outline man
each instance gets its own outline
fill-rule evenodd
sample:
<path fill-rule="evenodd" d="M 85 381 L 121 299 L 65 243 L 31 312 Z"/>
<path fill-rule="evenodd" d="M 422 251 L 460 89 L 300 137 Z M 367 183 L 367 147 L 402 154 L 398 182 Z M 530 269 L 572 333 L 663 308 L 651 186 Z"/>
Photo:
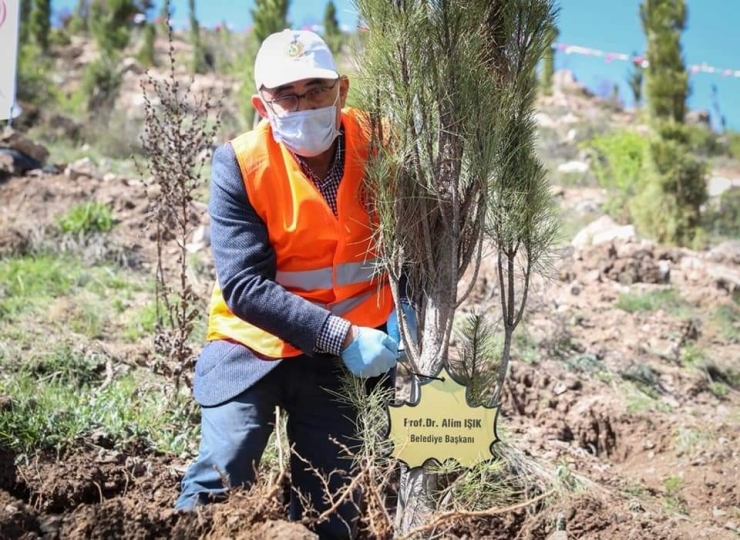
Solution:
<path fill-rule="evenodd" d="M 193 394 L 202 408 L 202 440 L 198 458 L 186 472 L 176 509 L 191 509 L 228 488 L 250 483 L 272 430 L 276 405 L 288 413 L 287 433 L 295 453 L 291 460 L 292 490 L 299 490 L 319 513 L 327 509 L 321 482 L 310 466 L 331 479 L 330 488 L 335 494 L 349 479 L 332 471 L 350 471 L 352 461 L 343 456 L 339 445 L 354 446 L 354 411 L 331 395 L 341 391 L 341 379 L 348 369 L 354 376 L 366 378 L 384 375 L 396 365 L 397 341 L 383 331 L 389 318 L 397 329 L 389 281 L 374 265 L 373 225 L 360 195 L 369 139 L 356 111 L 344 108 L 350 81 L 337 73 L 331 53 L 322 39 L 311 32 L 286 30 L 266 38 L 255 60 L 256 93 L 251 101 L 263 120 L 257 128 L 218 148 L 214 154 L 210 202 L 212 246 L 218 279 L 211 302 L 207 343 L 196 365 Z M 324 538 L 351 536 L 357 517 L 357 500 L 347 500 L 329 520 L 319 525 L 316 531 Z M 296 493 L 291 494 L 290 518 L 299 519 L 306 511 Z"/>

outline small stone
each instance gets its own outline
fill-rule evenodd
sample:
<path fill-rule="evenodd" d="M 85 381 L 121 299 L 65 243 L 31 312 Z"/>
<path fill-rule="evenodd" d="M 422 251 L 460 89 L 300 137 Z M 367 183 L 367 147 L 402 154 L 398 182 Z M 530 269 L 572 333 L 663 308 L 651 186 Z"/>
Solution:
<path fill-rule="evenodd" d="M 716 507 L 713 507 L 713 508 L 712 512 L 714 517 L 717 518 L 722 517 L 727 515 L 727 512 L 723 510 Z"/>
<path fill-rule="evenodd" d="M 63 519 L 63 515 L 47 515 L 41 519 L 39 524 L 41 531 L 47 535 L 51 535 L 56 536 L 56 534 L 59 530 L 62 524 Z"/>
<path fill-rule="evenodd" d="M 655 444 L 652 440 L 648 439 L 646 440 L 645 440 L 643 444 L 643 448 L 649 450 L 654 449 L 656 445 Z"/>
<path fill-rule="evenodd" d="M 649 459 L 653 459 L 655 456 L 655 452 L 651 450 L 647 455 Z"/>
<path fill-rule="evenodd" d="M 4 512 L 8 514 L 13 514 L 19 511 L 18 507 L 14 504 L 12 503 L 7 505 L 4 509 Z"/>
<path fill-rule="evenodd" d="M 726 528 L 734 532 L 740 532 L 740 528 L 734 522 L 730 521 L 729 520 L 725 526 L 725 528 Z"/>
<path fill-rule="evenodd" d="M 561 531 L 556 531 L 547 537 L 547 540 L 568 540 L 568 535 L 566 531 L 565 531 L 559 530 Z"/>

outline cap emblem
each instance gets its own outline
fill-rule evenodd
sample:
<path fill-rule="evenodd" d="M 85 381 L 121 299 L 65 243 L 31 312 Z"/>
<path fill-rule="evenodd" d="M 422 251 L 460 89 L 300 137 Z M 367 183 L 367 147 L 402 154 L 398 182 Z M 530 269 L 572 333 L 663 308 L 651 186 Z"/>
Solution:
<path fill-rule="evenodd" d="M 305 49 L 303 44 L 298 41 L 294 40 L 289 45 L 286 51 L 287 55 L 291 58 L 295 58 L 300 57 L 303 53 Z"/>

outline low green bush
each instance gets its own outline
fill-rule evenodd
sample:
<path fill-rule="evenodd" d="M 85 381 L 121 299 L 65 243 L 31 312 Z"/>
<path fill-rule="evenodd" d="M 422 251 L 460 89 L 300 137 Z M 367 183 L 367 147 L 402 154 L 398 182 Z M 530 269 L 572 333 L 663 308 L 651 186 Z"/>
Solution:
<path fill-rule="evenodd" d="M 604 209 L 607 213 L 619 221 L 627 223 L 630 219 L 628 203 L 642 188 L 643 184 L 644 167 L 648 148 L 648 138 L 628 129 L 614 132 L 597 136 L 583 143 L 580 147 L 592 150 L 595 154 L 595 158 L 592 162 L 592 171 L 599 184 L 608 191 L 609 197 Z"/>
<path fill-rule="evenodd" d="M 57 222 L 62 232 L 77 235 L 86 235 L 96 233 L 106 233 L 111 231 L 114 225 L 112 210 L 106 204 L 95 202 L 89 202 L 76 205 L 65 213 L 57 217 Z"/>
<path fill-rule="evenodd" d="M 727 147 L 729 155 L 735 159 L 740 160 L 740 132 L 730 132 L 726 134 L 727 140 Z"/>
<path fill-rule="evenodd" d="M 720 134 L 715 131 L 708 126 L 697 124 L 689 125 L 684 126 L 686 134 L 686 141 L 692 152 L 703 157 L 713 157 L 727 154 L 727 147 L 723 143 Z"/>
<path fill-rule="evenodd" d="M 688 307 L 687 303 L 675 289 L 659 289 L 640 294 L 624 293 L 618 297 L 615 307 L 629 313 L 644 312 L 649 312 L 662 310 L 679 315 L 684 315 Z"/>
<path fill-rule="evenodd" d="M 708 208 L 703 217 L 703 222 L 706 230 L 716 235 L 735 238 L 740 237 L 740 189 L 731 189 L 721 194 L 718 200 Z"/>
<path fill-rule="evenodd" d="M 649 167 L 642 190 L 631 200 L 630 211 L 637 226 L 641 233 L 661 243 L 699 247 L 705 236 L 701 227 L 701 208 L 708 198 L 706 183 L 706 165 L 691 154 L 689 144 L 690 134 L 683 125 L 668 124 L 660 128 L 658 137 L 649 143 Z"/>

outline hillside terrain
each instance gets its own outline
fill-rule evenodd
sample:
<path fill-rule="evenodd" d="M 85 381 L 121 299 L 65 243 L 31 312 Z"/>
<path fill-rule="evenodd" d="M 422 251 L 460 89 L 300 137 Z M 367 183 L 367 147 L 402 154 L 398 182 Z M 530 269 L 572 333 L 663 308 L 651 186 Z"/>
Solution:
<path fill-rule="evenodd" d="M 541 505 L 497 516 L 458 523 L 444 533 L 448 538 L 535 539 L 740 539 L 740 239 L 710 231 L 705 242 L 693 249 L 655 244 L 632 225 L 609 217 L 604 210 L 611 194 L 598 183 L 588 142 L 595 136 L 626 129 L 649 134 L 639 111 L 625 110 L 617 102 L 593 97 L 568 72 L 558 72 L 553 94 L 539 99 L 540 156 L 550 170 L 554 196 L 562 218 L 561 234 L 548 274 L 534 279 L 524 322 L 517 331 L 514 355 L 497 428 L 503 444 L 517 448 L 564 488 Z M 152 345 L 155 329 L 154 283 L 157 267 L 155 232 L 150 219 L 151 181 L 133 164 L 145 161 L 135 137 L 141 130 L 143 70 L 132 57 L 126 60 L 123 89 L 106 123 L 28 106 L 16 130 L 45 148 L 0 140 L 0 487 L 0 538 L 312 538 L 304 527 L 281 520 L 281 510 L 244 493 L 192 515 L 172 511 L 183 470 L 198 449 L 198 411 L 185 389 L 177 393 Z M 206 212 L 208 167 L 204 167 L 204 183 L 191 207 L 194 233 L 189 240 L 188 273 L 204 310 L 214 276 Z M 722 196 L 740 190 L 740 160 L 729 154 L 706 152 L 707 144 L 695 151 L 708 163 L 709 208 Z M 200 75 L 191 80 L 191 92 L 224 93 L 222 141 L 243 129 L 236 104 L 239 83 L 232 76 Z M 55 51 L 55 77 L 61 92 L 73 93 L 92 44 L 76 39 Z M 471 295 L 458 313 L 499 312 L 496 263 L 488 253 Z M 9 148 L 39 161 L 49 152 L 43 169 L 28 167 Z M 205 322 L 201 316 L 192 340 L 196 352 L 201 348 Z M 172 268 L 179 254 L 174 246 L 163 252 L 164 261 Z M 721 145 L 722 138 L 697 123 L 708 141 Z M 185 43 L 175 40 L 176 52 L 188 51 Z M 264 467 L 274 467 L 277 457 L 268 455 Z M 167 43 L 157 43 L 160 56 L 167 54 Z M 154 77 L 166 77 L 166 70 L 154 70 Z"/>

